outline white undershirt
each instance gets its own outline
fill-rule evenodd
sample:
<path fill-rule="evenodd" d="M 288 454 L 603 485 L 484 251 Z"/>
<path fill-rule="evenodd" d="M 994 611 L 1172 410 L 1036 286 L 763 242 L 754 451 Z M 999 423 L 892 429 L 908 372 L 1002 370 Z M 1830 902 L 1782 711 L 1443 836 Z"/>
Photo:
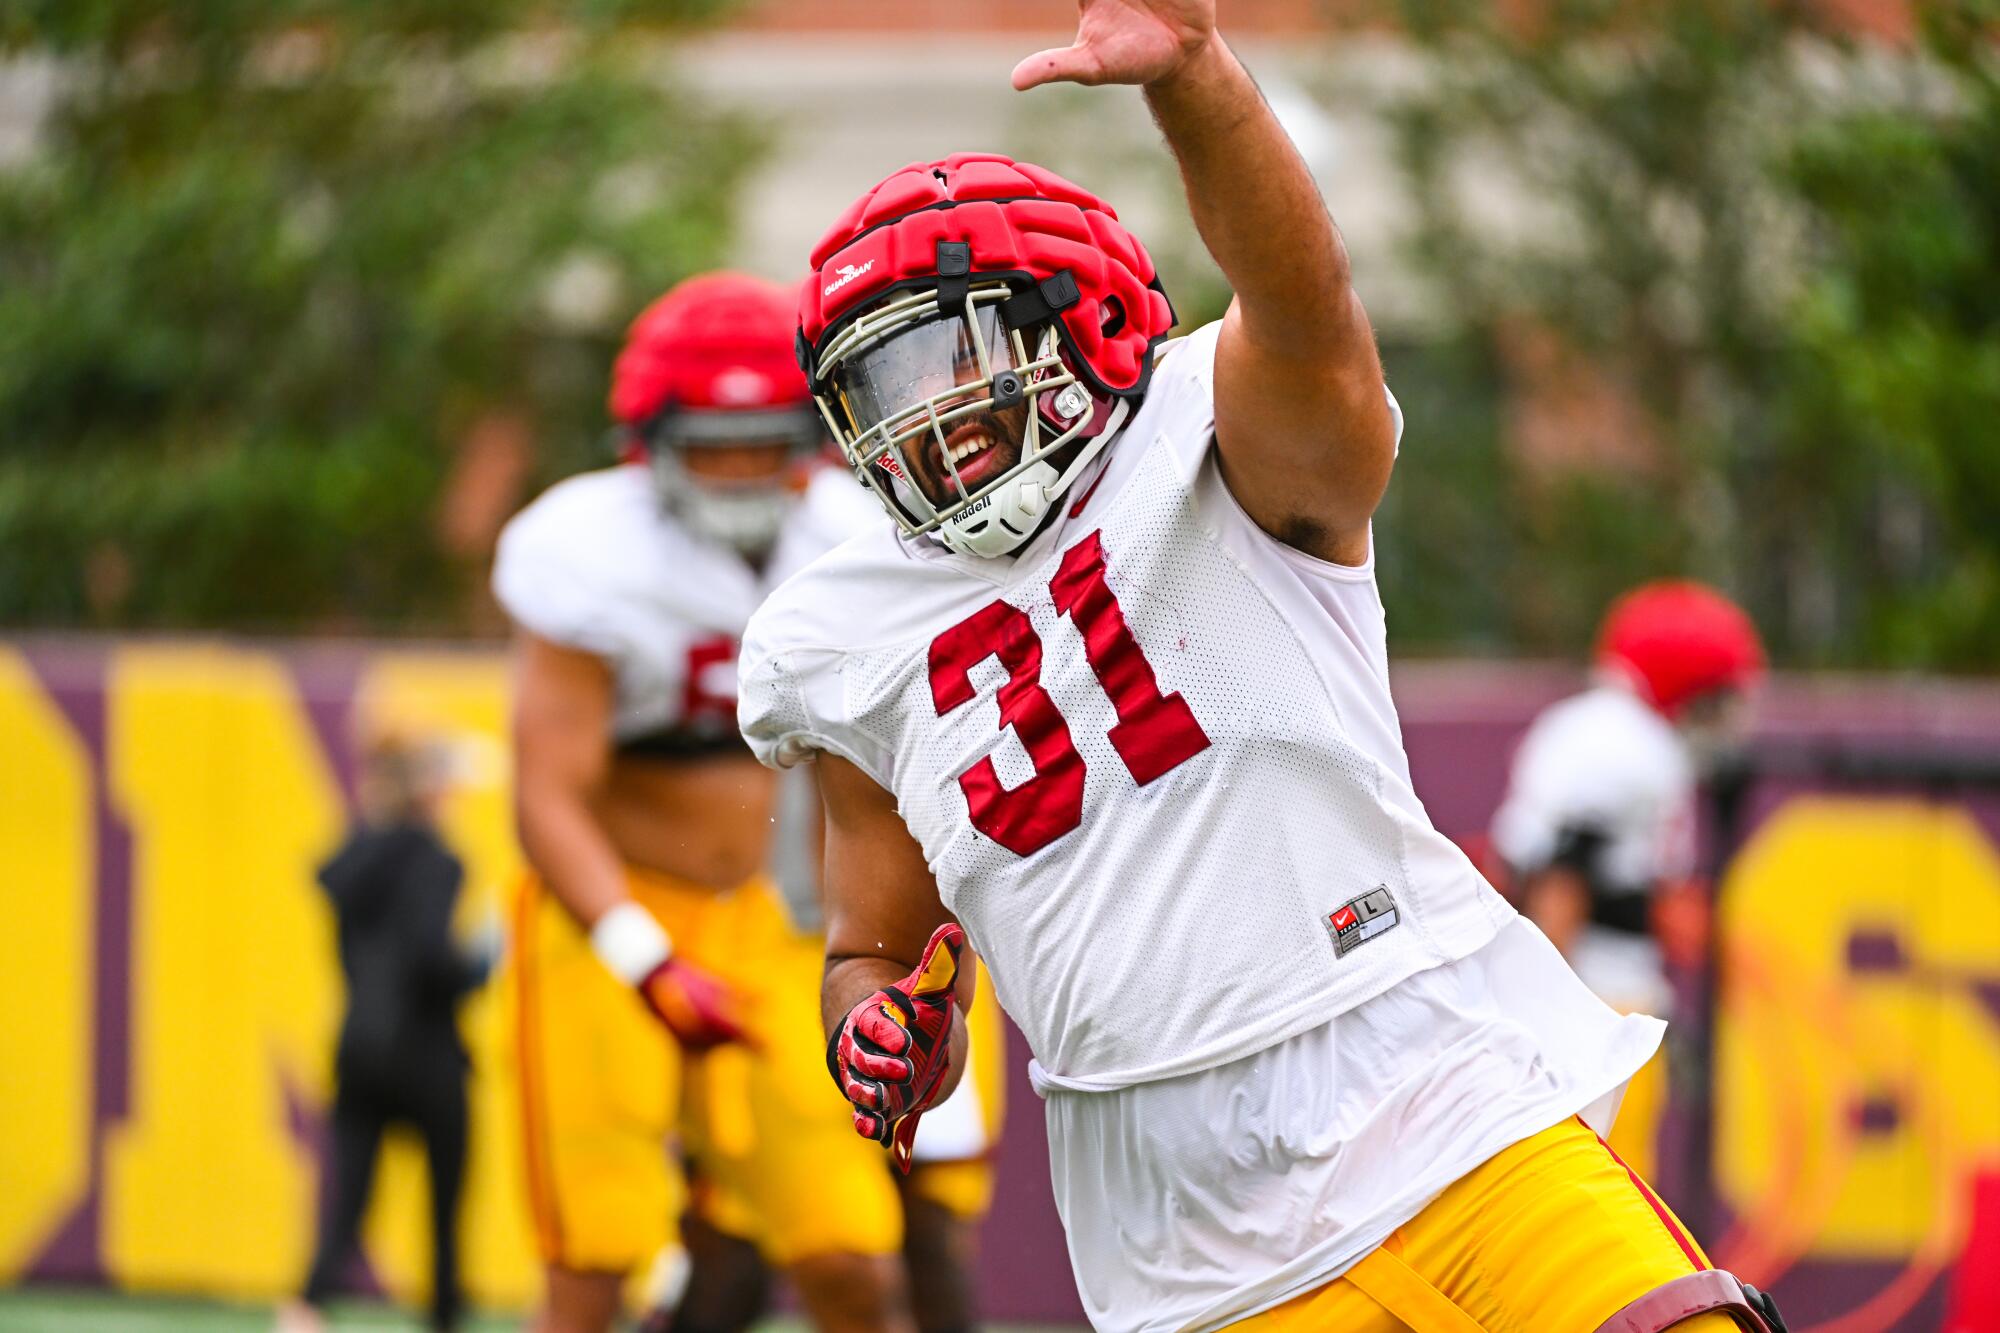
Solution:
<path fill-rule="evenodd" d="M 1518 918 L 1472 956 L 1424 972 L 1301 1035 L 1237 1061 L 1182 1076 L 1102 1092 L 1058 1086 L 1031 1066 L 1046 1104 L 1054 1188 L 1085 1307 L 1096 1329 L 1156 1333 L 1217 1328 L 1330 1281 L 1383 1241 L 1453 1182 L 1507 1146 L 1574 1115 L 1607 1132 L 1627 1081 L 1657 1049 L 1665 1024 L 1651 1017 L 1618 1015 L 1589 993 L 1534 925 Z"/>

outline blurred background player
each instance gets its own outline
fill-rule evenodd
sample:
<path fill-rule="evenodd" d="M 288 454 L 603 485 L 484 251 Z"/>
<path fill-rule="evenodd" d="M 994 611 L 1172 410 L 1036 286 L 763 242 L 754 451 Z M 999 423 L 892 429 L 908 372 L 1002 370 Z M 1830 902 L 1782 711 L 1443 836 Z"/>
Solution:
<path fill-rule="evenodd" d="M 885 1330 L 906 1328 L 897 1199 L 877 1153 L 848 1132 L 843 1104 L 826 1084 L 817 1012 L 819 941 L 794 927 L 765 875 L 775 791 L 734 728 L 736 635 L 774 582 L 864 524 L 882 521 L 848 477 L 811 466 L 822 432 L 793 359 L 790 294 L 760 279 L 721 272 L 684 281 L 638 316 L 615 366 L 609 406 L 626 433 L 626 462 L 561 482 L 510 521 L 500 540 L 492 586 L 516 625 L 517 833 L 533 870 L 519 900 L 518 1049 L 529 1193 L 548 1284 L 539 1329 L 601 1331 L 617 1316 L 623 1280 L 667 1241 L 676 1190 L 666 1144 L 677 1123 L 702 1176 L 705 1214 L 787 1273 L 820 1328 Z M 740 1326 L 755 1305 L 726 1274 L 730 1243 L 697 1226 L 695 1275 L 674 1322 L 678 1329 Z"/>
<path fill-rule="evenodd" d="M 1512 879 L 1515 899 L 1596 993 L 1621 1011 L 1667 1015 L 1675 1005 L 1669 966 L 1700 967 L 1704 917 L 1696 875 L 1696 786 L 1742 731 L 1746 695 L 1763 675 L 1764 653 L 1756 629 L 1742 609 L 1711 588 L 1690 581 L 1658 581 L 1629 591 L 1611 606 L 1599 631 L 1592 687 L 1550 706 L 1534 719 L 1515 753 L 1506 794 L 1493 820 L 1492 840 Z M 1634 1081 L 1612 1141 L 1644 1175 L 1665 1087 L 1659 1057 Z"/>
<path fill-rule="evenodd" d="M 467 1149 L 467 1056 L 457 1027 L 457 1003 L 487 978 L 494 951 L 462 952 L 450 928 L 464 870 L 435 828 L 436 808 L 445 788 L 443 756 L 437 748 L 388 731 L 364 740 L 359 786 L 360 822 L 319 874 L 337 919 L 339 954 L 349 1002 L 337 1044 L 330 1158 L 319 1239 L 302 1300 L 281 1311 L 278 1327 L 286 1333 L 315 1333 L 324 1326 L 320 1313 L 358 1249 L 358 1235 L 385 1129 L 395 1123 L 412 1126 L 423 1139 L 429 1169 L 433 1248 L 431 1328 L 458 1328 L 463 1304 L 457 1265 L 457 1219 Z"/>

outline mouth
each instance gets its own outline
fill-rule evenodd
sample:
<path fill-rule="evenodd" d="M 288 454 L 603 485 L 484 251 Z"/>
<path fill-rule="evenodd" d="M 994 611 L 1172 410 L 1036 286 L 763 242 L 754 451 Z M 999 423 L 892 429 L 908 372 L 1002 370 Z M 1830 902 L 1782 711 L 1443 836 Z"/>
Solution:
<path fill-rule="evenodd" d="M 972 421 L 959 426 L 946 437 L 941 448 L 935 438 L 930 442 L 929 452 L 939 477 L 948 481 L 954 466 L 960 481 L 969 493 L 1000 468 L 1004 451 L 999 448 L 1000 440 L 984 421 Z"/>

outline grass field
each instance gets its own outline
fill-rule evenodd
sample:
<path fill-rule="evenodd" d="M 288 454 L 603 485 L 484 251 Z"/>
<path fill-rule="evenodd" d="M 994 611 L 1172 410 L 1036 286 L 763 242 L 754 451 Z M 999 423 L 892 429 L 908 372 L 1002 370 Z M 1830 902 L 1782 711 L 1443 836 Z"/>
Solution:
<path fill-rule="evenodd" d="M 228 1305 L 202 1301 L 128 1297 L 100 1292 L 44 1288 L 32 1290 L 0 1291 L 0 1333 L 268 1333 L 273 1315 L 267 1307 Z M 420 1330 L 423 1322 L 410 1313 L 374 1305 L 337 1305 L 329 1322 L 333 1330 Z M 518 1319 L 480 1318 L 466 1324 L 467 1333 L 495 1333 L 520 1327 Z"/>
<path fill-rule="evenodd" d="M 268 1333 L 274 1316 L 268 1307 L 232 1305 L 190 1299 L 142 1298 L 91 1291 L 43 1288 L 31 1290 L 0 1291 L 0 1333 Z M 365 1330 L 418 1331 L 425 1327 L 417 1314 L 373 1304 L 349 1303 L 334 1306 L 328 1326 L 337 1333 Z M 522 1326 L 517 1317 L 476 1317 L 465 1324 L 465 1333 L 511 1333 Z M 770 1333 L 801 1333 L 797 1321 L 775 1320 L 762 1327 Z"/>
<path fill-rule="evenodd" d="M 0 1333 L 269 1333 L 273 1313 L 266 1307 L 228 1305 L 202 1301 L 128 1297 L 96 1291 L 42 1288 L 27 1290 L 0 1290 Z M 339 1333 L 362 1330 L 420 1331 L 424 1324 L 414 1313 L 368 1304 L 336 1305 L 328 1324 Z M 511 1333 L 521 1325 L 514 1317 L 481 1317 L 467 1322 L 466 1333 Z M 767 1333 L 803 1333 L 803 1325 L 795 1320 L 774 1320 L 761 1327 Z M 1064 1333 L 1068 1331 L 1011 1325 L 1011 1333 Z M 1006 1333 L 1010 1326 L 988 1326 L 995 1333 Z"/>

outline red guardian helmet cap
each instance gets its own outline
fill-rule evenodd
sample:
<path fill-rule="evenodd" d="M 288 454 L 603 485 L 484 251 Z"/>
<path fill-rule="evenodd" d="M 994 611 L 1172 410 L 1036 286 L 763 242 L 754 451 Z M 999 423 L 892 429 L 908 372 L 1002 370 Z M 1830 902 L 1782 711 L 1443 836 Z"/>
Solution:
<path fill-rule="evenodd" d="M 797 490 L 792 465 L 817 450 L 824 434 L 794 355 L 794 302 L 786 287 L 748 274 L 719 272 L 688 278 L 646 307 L 632 323 L 614 366 L 608 408 L 652 467 L 664 504 L 699 534 L 750 554 L 769 549 Z M 771 477 L 747 482 L 717 482 L 697 477 L 685 464 L 687 454 L 707 447 L 782 446 L 790 457 Z"/>
<path fill-rule="evenodd" d="M 1621 596 L 1609 609 L 1600 631 L 1596 657 L 1599 668 L 1629 682 L 1648 702 L 1669 719 L 1678 718 L 1694 700 L 1717 691 L 1746 691 L 1762 677 L 1766 659 L 1758 633 L 1744 610 L 1717 591 L 1697 582 L 1670 580 L 1646 584 Z"/>
<path fill-rule="evenodd" d="M 862 196 L 814 248 L 798 308 L 798 357 L 827 423 L 854 470 L 911 535 L 932 534 L 954 551 L 991 556 L 1017 550 L 1110 439 L 1146 390 L 1155 354 L 1175 320 L 1151 259 L 1104 201 L 1049 171 L 996 154 L 966 153 L 902 168 Z"/>

